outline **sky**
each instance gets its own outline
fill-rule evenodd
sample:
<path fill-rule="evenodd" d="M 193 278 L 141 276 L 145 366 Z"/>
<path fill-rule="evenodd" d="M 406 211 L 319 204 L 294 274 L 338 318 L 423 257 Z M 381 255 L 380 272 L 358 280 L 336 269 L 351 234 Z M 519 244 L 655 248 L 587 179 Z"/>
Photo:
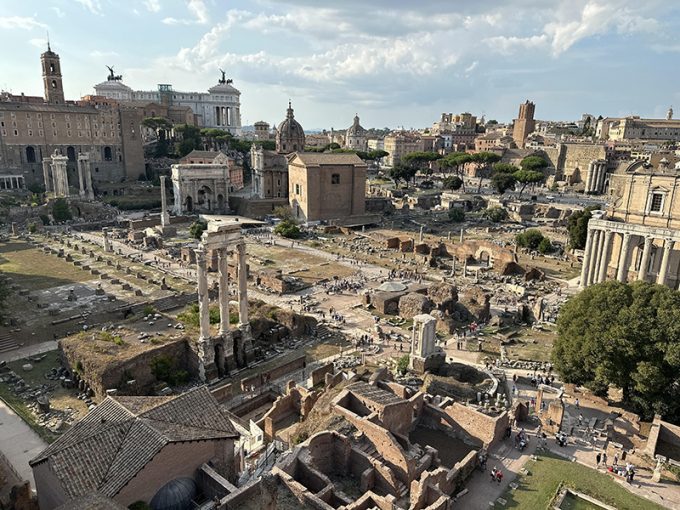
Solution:
<path fill-rule="evenodd" d="M 159 83 L 171 83 L 175 90 L 204 91 L 217 83 L 222 68 L 241 92 L 241 115 L 244 126 L 260 120 L 278 124 L 284 117 L 288 99 L 292 101 L 296 117 L 305 129 L 347 128 L 357 112 L 364 127 L 429 127 L 444 112 L 467 112 L 504 122 L 516 117 L 519 104 L 527 99 L 535 101 L 537 119 L 576 120 L 584 113 L 607 116 L 639 115 L 645 117 L 663 117 L 671 104 L 680 112 L 680 39 L 680 1 L 676 0 L 317 0 L 0 0 L 0 89 L 31 95 L 43 95 L 39 55 L 45 49 L 48 31 L 52 50 L 60 54 L 65 93 L 69 100 L 94 92 L 93 86 L 106 79 L 109 64 L 133 90 L 154 90 Z"/>

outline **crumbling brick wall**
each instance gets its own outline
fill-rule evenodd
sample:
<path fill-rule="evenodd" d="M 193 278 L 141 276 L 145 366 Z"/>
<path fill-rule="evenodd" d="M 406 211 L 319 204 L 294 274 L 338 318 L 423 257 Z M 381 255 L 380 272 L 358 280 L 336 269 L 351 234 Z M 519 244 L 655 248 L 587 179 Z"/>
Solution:
<path fill-rule="evenodd" d="M 456 402 L 445 408 L 444 412 L 450 416 L 457 423 L 466 430 L 469 434 L 478 439 L 487 447 L 502 439 L 505 431 L 509 423 L 509 415 L 506 410 L 495 416 L 485 414 L 471 407 Z"/>

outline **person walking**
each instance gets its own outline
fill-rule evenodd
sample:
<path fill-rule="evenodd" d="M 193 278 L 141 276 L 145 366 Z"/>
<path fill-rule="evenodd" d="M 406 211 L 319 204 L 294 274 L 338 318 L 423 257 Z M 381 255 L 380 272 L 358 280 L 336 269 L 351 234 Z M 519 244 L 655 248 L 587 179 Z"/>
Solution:
<path fill-rule="evenodd" d="M 607 455 L 605 451 L 602 455 L 602 462 L 605 467 L 607 467 Z"/>
<path fill-rule="evenodd" d="M 579 398 L 576 398 L 575 403 L 575 405 L 576 409 L 580 409 L 580 403 Z"/>
<path fill-rule="evenodd" d="M 613 463 L 614 466 L 617 466 L 618 464 L 619 457 L 617 452 L 614 456 Z"/>
<path fill-rule="evenodd" d="M 502 470 L 498 469 L 496 473 L 496 480 L 499 484 L 501 483 L 503 478 L 503 474 Z M 632 478 L 631 476 L 631 480 L 632 482 Z"/>
<path fill-rule="evenodd" d="M 598 452 L 596 456 L 596 465 L 599 467 L 601 460 L 601 452 Z"/>

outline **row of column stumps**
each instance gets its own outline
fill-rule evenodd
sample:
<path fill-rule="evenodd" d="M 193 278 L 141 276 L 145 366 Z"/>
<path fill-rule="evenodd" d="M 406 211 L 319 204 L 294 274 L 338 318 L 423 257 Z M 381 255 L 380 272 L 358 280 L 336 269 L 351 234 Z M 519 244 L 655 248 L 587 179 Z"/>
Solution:
<path fill-rule="evenodd" d="M 636 235 L 644 238 L 644 242 L 642 256 L 636 277 L 637 280 L 647 280 L 648 270 L 654 237 L 628 232 L 618 232 L 608 229 L 591 228 L 589 229 L 585 248 L 579 286 L 582 288 L 605 281 L 607 277 L 607 271 L 612 248 L 612 239 L 614 234 L 622 234 L 622 243 L 616 267 L 616 279 L 621 282 L 627 282 L 630 262 L 630 248 L 631 236 Z M 666 283 L 670 257 L 671 252 L 675 244 L 675 240 L 664 238 L 663 254 L 659 271 L 655 282 L 662 285 Z"/>

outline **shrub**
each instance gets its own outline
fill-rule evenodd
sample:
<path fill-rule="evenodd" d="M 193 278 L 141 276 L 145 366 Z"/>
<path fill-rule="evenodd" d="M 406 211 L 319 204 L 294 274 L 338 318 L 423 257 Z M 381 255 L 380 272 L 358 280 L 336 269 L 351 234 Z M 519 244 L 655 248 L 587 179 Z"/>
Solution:
<path fill-rule="evenodd" d="M 460 208 L 455 207 L 449 210 L 448 215 L 449 220 L 456 223 L 461 222 L 465 220 L 465 212 Z"/>
<path fill-rule="evenodd" d="M 52 209 L 52 213 L 55 221 L 60 222 L 71 220 L 72 216 L 68 202 L 63 198 L 57 198 L 53 203 Z"/>
<path fill-rule="evenodd" d="M 49 225 L 50 223 L 49 217 L 47 215 L 43 214 L 42 214 L 39 216 L 43 225 Z"/>
<path fill-rule="evenodd" d="M 537 229 L 529 229 L 524 232 L 520 233 L 516 235 L 516 242 L 518 246 L 535 250 L 539 247 L 544 238 L 543 234 Z"/>
<path fill-rule="evenodd" d="M 192 223 L 189 229 L 189 232 L 192 237 L 196 239 L 200 239 L 202 234 L 207 228 L 207 223 L 203 221 L 196 221 Z"/>
<path fill-rule="evenodd" d="M 153 305 L 147 304 L 143 309 L 143 314 L 146 315 L 151 315 L 156 313 L 156 310 Z"/>
<path fill-rule="evenodd" d="M 545 237 L 541 240 L 541 241 L 538 246 L 538 251 L 543 254 L 551 253 L 554 249 L 552 243 L 549 238 Z"/>
<path fill-rule="evenodd" d="M 28 229 L 29 233 L 34 233 L 37 231 L 37 227 L 36 223 L 31 223 L 28 225 Z"/>
<path fill-rule="evenodd" d="M 301 233 L 300 229 L 297 224 L 290 220 L 284 220 L 279 222 L 274 229 L 274 232 L 279 235 L 286 238 L 293 239 L 300 237 Z"/>
<path fill-rule="evenodd" d="M 488 208 L 483 212 L 483 216 L 491 221 L 497 223 L 506 220 L 508 217 L 508 211 L 502 207 L 497 206 Z"/>
<path fill-rule="evenodd" d="M 397 371 L 402 375 L 406 373 L 408 369 L 409 361 L 409 355 L 405 354 L 398 359 L 397 364 Z"/>
<path fill-rule="evenodd" d="M 151 361 L 151 372 L 158 381 L 162 381 L 172 386 L 183 384 L 187 382 L 189 378 L 188 373 L 184 370 L 177 368 L 173 359 L 168 356 L 158 356 Z"/>

